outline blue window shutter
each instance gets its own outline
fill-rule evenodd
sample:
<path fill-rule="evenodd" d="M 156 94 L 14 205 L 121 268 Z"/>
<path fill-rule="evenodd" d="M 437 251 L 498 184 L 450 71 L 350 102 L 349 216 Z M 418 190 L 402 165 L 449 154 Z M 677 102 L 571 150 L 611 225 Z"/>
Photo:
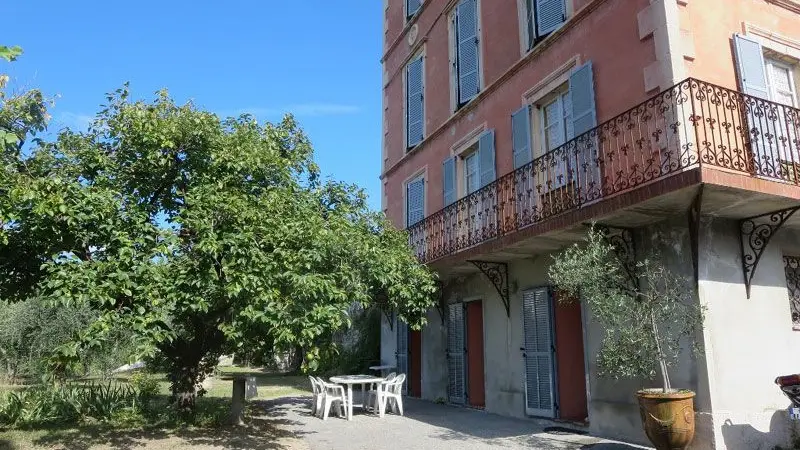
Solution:
<path fill-rule="evenodd" d="M 565 0 L 536 0 L 536 10 L 537 32 L 538 36 L 542 36 L 555 30 L 561 26 L 564 22 L 566 13 Z"/>
<path fill-rule="evenodd" d="M 477 0 L 461 0 L 456 9 L 456 28 L 457 62 L 458 92 L 459 104 L 464 104 L 473 98 L 479 91 L 480 87 L 479 64 L 478 19 Z"/>
<path fill-rule="evenodd" d="M 424 71 L 423 58 L 421 56 L 409 63 L 406 69 L 407 97 L 406 101 L 407 117 L 407 147 L 410 148 L 418 144 L 423 140 L 424 116 Z"/>
<path fill-rule="evenodd" d="M 422 177 L 407 184 L 407 212 L 406 216 L 407 220 L 407 227 L 415 224 L 424 218 L 424 180 Z"/>
<path fill-rule="evenodd" d="M 443 161 L 443 186 L 444 206 L 448 206 L 456 201 L 456 184 L 455 161 L 455 157 L 449 157 Z"/>
<path fill-rule="evenodd" d="M 419 9 L 421 6 L 421 0 L 406 0 L 406 10 L 407 18 L 411 18 Z"/>
<path fill-rule="evenodd" d="M 597 125 L 597 121 L 595 103 L 595 97 L 593 83 L 593 74 L 591 61 L 573 70 L 569 80 L 569 92 L 572 111 L 573 135 L 578 136 L 588 131 Z"/>
<path fill-rule="evenodd" d="M 769 99 L 762 46 L 758 42 L 750 38 L 735 33 L 734 38 L 736 60 L 741 90 L 746 94 L 756 96 L 763 99 Z"/>
<path fill-rule="evenodd" d="M 481 187 L 485 186 L 494 181 L 496 176 L 495 165 L 495 152 L 494 131 L 490 130 L 480 136 L 478 149 L 479 157 L 480 183 Z"/>
<path fill-rule="evenodd" d="M 514 168 L 516 169 L 530 162 L 532 158 L 531 147 L 531 135 L 530 106 L 526 105 L 512 114 L 511 119 L 512 145 Z"/>

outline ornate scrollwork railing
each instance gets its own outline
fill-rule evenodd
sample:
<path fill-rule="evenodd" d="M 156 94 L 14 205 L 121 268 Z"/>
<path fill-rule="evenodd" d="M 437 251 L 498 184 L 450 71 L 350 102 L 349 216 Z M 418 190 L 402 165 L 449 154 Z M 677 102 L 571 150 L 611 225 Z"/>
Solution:
<path fill-rule="evenodd" d="M 800 185 L 800 110 L 695 79 L 689 78 L 571 140 L 450 205 L 432 214 L 408 229 L 410 244 L 422 262 L 429 262 L 484 242 L 516 231 L 559 214 L 607 199 L 700 165 L 711 166 L 756 177 Z"/>

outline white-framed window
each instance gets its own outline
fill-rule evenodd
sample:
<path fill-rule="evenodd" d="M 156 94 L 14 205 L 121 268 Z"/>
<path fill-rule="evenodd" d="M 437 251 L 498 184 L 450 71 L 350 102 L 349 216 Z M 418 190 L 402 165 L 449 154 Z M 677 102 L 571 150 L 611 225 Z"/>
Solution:
<path fill-rule="evenodd" d="M 767 82 L 770 99 L 775 102 L 794 107 L 798 106 L 795 76 L 794 77 L 795 68 L 786 63 L 770 58 L 766 58 L 765 63 Z"/>
<path fill-rule="evenodd" d="M 567 0 L 518 0 L 520 3 L 524 31 L 523 36 L 526 49 L 529 50 L 534 47 L 537 42 L 557 29 L 566 21 L 567 13 Z"/>
<path fill-rule="evenodd" d="M 570 94 L 566 85 L 561 88 L 561 92 L 557 92 L 552 99 L 541 108 L 542 112 L 541 117 L 543 134 L 542 137 L 543 147 L 546 152 L 554 150 L 573 137 L 572 110 Z"/>
<path fill-rule="evenodd" d="M 795 182 L 800 172 L 800 138 L 797 133 L 798 113 L 790 108 L 798 107 L 797 84 L 797 60 L 774 50 L 763 46 L 757 36 L 735 34 L 733 38 L 740 88 L 746 95 L 751 96 L 749 100 L 753 105 L 746 113 L 746 122 L 742 124 L 745 129 L 755 173 L 759 176 L 785 181 Z M 756 97 L 779 104 L 775 106 L 757 101 Z"/>
<path fill-rule="evenodd" d="M 425 215 L 425 185 L 424 176 L 422 174 L 406 182 L 406 193 L 405 197 L 406 203 L 406 226 L 409 227 L 424 219 Z"/>
<path fill-rule="evenodd" d="M 406 148 L 411 149 L 420 143 L 424 138 L 424 121 L 425 117 L 424 104 L 424 60 L 423 55 L 419 55 L 410 61 L 406 67 L 405 72 L 405 85 L 406 97 L 405 108 Z"/>
<path fill-rule="evenodd" d="M 467 155 L 463 157 L 464 191 L 464 196 L 472 193 L 476 191 L 480 188 L 480 170 L 477 146 L 476 144 L 471 152 Z"/>
<path fill-rule="evenodd" d="M 406 18 L 407 21 L 414 17 L 414 16 L 420 9 L 422 4 L 422 0 L 405 0 L 405 4 Z"/>
<path fill-rule="evenodd" d="M 543 98 L 542 103 L 538 105 L 541 135 L 539 139 L 541 143 L 540 150 L 542 155 L 554 151 L 563 145 L 574 136 L 572 116 L 572 103 L 568 84 L 565 84 L 549 95 Z M 548 179 L 546 184 L 553 188 L 563 187 L 572 179 L 571 168 L 574 164 L 567 157 L 572 155 L 562 150 L 553 154 L 552 161 L 547 161 L 542 165 L 548 169 Z"/>
<path fill-rule="evenodd" d="M 511 114 L 512 149 L 514 168 L 521 171 L 515 178 L 516 190 L 520 195 L 516 200 L 518 210 L 530 212 L 541 208 L 541 197 L 570 183 L 576 188 L 587 189 L 589 183 L 599 184 L 599 174 L 587 168 L 593 160 L 591 138 L 583 136 L 580 145 L 568 141 L 591 130 L 597 124 L 592 66 L 590 61 L 555 78 L 552 84 L 526 98 L 528 103 Z M 532 160 L 537 160 L 535 164 L 529 165 Z"/>
<path fill-rule="evenodd" d="M 450 16 L 451 28 L 451 40 L 452 78 L 453 96 L 455 100 L 454 105 L 456 110 L 467 103 L 479 93 L 481 88 L 480 49 L 479 0 L 459 0 Z"/>

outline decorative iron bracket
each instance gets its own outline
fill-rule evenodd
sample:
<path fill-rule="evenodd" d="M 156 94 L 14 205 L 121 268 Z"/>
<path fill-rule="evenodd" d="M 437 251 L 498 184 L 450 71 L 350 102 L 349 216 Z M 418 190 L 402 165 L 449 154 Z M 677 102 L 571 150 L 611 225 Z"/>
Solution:
<path fill-rule="evenodd" d="M 628 277 L 632 287 L 638 291 L 640 287 L 638 276 L 636 274 L 636 248 L 632 229 L 620 227 L 614 227 L 597 224 L 596 227 L 605 237 L 606 241 L 612 246 L 617 257 Z"/>
<path fill-rule="evenodd" d="M 697 193 L 687 213 L 688 219 L 690 243 L 693 262 L 695 285 L 699 282 L 699 241 L 700 221 L 702 208 L 703 184 L 701 184 Z"/>
<path fill-rule="evenodd" d="M 746 289 L 746 294 L 748 299 L 750 298 L 751 288 L 751 284 L 760 259 L 765 249 L 772 237 L 780 228 L 800 207 L 796 206 L 757 216 L 742 219 L 739 223 L 743 273 Z M 761 222 L 757 222 L 758 219 L 767 219 L 767 223 Z"/>
<path fill-rule="evenodd" d="M 470 260 L 469 262 L 475 265 L 486 276 L 496 289 L 503 303 L 507 313 L 507 315 L 510 319 L 509 279 L 508 270 L 508 265 L 505 263 L 478 261 Z"/>

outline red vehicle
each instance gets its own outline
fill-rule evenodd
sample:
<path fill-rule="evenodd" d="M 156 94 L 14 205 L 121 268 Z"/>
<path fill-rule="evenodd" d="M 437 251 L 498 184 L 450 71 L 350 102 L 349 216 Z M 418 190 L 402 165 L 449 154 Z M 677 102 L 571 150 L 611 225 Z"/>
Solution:
<path fill-rule="evenodd" d="M 791 419 L 800 420 L 800 374 L 791 374 L 793 375 L 780 376 L 775 379 L 775 383 L 779 385 L 784 394 L 791 400 L 792 405 L 789 409 L 789 414 Z"/>

